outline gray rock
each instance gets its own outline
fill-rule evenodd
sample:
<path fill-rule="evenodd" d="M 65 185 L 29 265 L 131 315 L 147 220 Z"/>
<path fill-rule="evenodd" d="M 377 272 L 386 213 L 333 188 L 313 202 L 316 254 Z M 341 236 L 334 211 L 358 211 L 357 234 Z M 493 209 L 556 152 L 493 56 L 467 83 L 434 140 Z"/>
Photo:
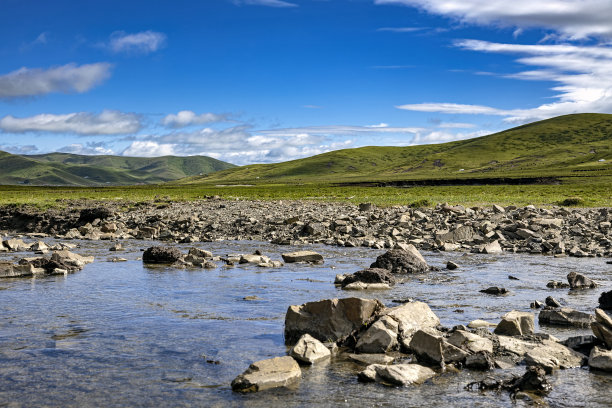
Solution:
<path fill-rule="evenodd" d="M 570 286 L 569 284 L 564 282 L 558 281 L 549 281 L 546 286 L 549 288 L 555 289 L 562 288 L 569 288 Z"/>
<path fill-rule="evenodd" d="M 448 270 L 455 270 L 459 268 L 459 267 L 456 263 L 452 261 L 448 261 L 446 266 Z"/>
<path fill-rule="evenodd" d="M 468 368 L 478 370 L 489 370 L 495 368 L 495 363 L 492 358 L 490 353 L 486 351 L 480 351 L 473 354 L 467 356 L 465 362 L 465 366 Z"/>
<path fill-rule="evenodd" d="M 386 309 L 383 313 L 399 323 L 399 332 L 401 340 L 404 345 L 408 345 L 413 334 L 418 330 L 429 328 L 434 328 L 440 324 L 440 320 L 425 302 L 411 302 L 392 308 Z"/>
<path fill-rule="evenodd" d="M 608 349 L 612 349 L 612 320 L 604 311 L 600 309 L 595 309 L 595 319 L 596 321 L 591 324 L 591 328 L 594 334 Z"/>
<path fill-rule="evenodd" d="M 354 282 L 341 287 L 344 290 L 360 290 L 358 291 L 365 290 L 386 290 L 391 288 L 390 284 L 382 283 L 368 283 L 358 282 Z"/>
<path fill-rule="evenodd" d="M 372 364 L 363 371 L 359 373 L 358 377 L 359 381 L 366 382 L 378 382 L 394 386 L 404 386 L 412 384 L 420 384 L 424 382 L 435 375 L 435 372 L 429 368 L 416 364 L 402 364 L 394 365 Z"/>
<path fill-rule="evenodd" d="M 494 333 L 499 335 L 516 336 L 533 334 L 534 330 L 534 314 L 526 312 L 512 311 L 503 316 L 500 322 L 495 329 Z"/>
<path fill-rule="evenodd" d="M 548 340 L 544 340 L 541 344 L 537 344 L 525 353 L 524 362 L 529 366 L 540 366 L 544 368 L 548 374 L 555 369 L 559 368 L 563 369 L 580 367 L 585 359 L 584 355 L 554 341 Z"/>
<path fill-rule="evenodd" d="M 488 339 L 467 331 L 459 330 L 455 330 L 446 340 L 451 344 L 459 348 L 469 351 L 473 353 L 477 353 L 482 351 L 490 353 L 493 353 L 493 345 L 492 341 Z"/>
<path fill-rule="evenodd" d="M 300 262 L 320 264 L 324 262 L 323 256 L 317 252 L 305 250 L 306 251 L 298 251 L 290 253 L 283 253 L 282 257 L 285 263 L 296 263 Z"/>
<path fill-rule="evenodd" d="M 545 300 L 546 307 L 547 306 L 557 308 L 557 307 L 561 307 L 561 305 L 556 299 L 551 296 L 548 296 Z"/>
<path fill-rule="evenodd" d="M 394 319 L 387 315 L 382 317 L 369 327 L 359 338 L 356 345 L 355 350 L 360 353 L 385 353 L 397 347 L 398 343 L 397 336 L 398 338 L 399 324 Z"/>
<path fill-rule="evenodd" d="M 356 362 L 367 365 L 376 364 L 391 364 L 395 359 L 394 357 L 383 354 L 367 354 L 369 353 L 355 354 L 351 353 L 346 356 L 350 359 Z"/>
<path fill-rule="evenodd" d="M 589 357 L 588 362 L 590 368 L 603 371 L 612 372 L 612 350 L 606 350 L 599 347 L 594 347 Z"/>
<path fill-rule="evenodd" d="M 478 292 L 494 295 L 502 295 L 508 293 L 508 290 L 502 287 L 498 287 L 494 286 L 486 289 L 481 290 Z"/>
<path fill-rule="evenodd" d="M 308 364 L 313 364 L 330 358 L 331 354 L 330 350 L 322 343 L 308 334 L 304 334 L 298 341 L 295 346 L 291 349 L 290 354 L 292 357 L 301 362 Z"/>
<path fill-rule="evenodd" d="M 577 289 L 594 288 L 598 286 L 594 281 L 581 274 L 572 271 L 572 272 L 568 273 L 567 278 L 569 285 L 571 289 Z"/>
<path fill-rule="evenodd" d="M 434 331 L 418 330 L 413 336 L 409 345 L 410 350 L 417 355 L 419 362 L 439 365 L 449 363 L 462 361 L 467 357 L 468 353 L 449 343 L 438 333 Z"/>
<path fill-rule="evenodd" d="M 482 253 L 487 254 L 501 254 L 503 251 L 500 244 L 498 240 L 496 240 L 483 246 L 481 250 Z"/>
<path fill-rule="evenodd" d="M 378 300 L 355 298 L 345 298 L 343 299 L 330 299 L 306 303 L 302 305 L 293 305 L 288 308 L 285 319 L 285 340 L 287 344 L 294 344 L 304 334 L 309 334 L 320 341 L 336 341 L 344 338 L 371 320 L 377 313 L 383 309 L 383 305 Z"/>
<path fill-rule="evenodd" d="M 142 257 L 143 263 L 154 264 L 171 264 L 176 262 L 182 259 L 183 255 L 177 248 L 171 247 L 167 247 L 153 246 L 155 247 L 150 247 L 145 250 Z"/>
<path fill-rule="evenodd" d="M 420 273 L 428 271 L 430 269 L 425 260 L 419 252 L 413 245 L 409 245 L 408 249 L 393 249 L 382 255 L 378 256 L 375 262 L 371 264 L 370 268 L 381 268 L 389 270 L 392 273 Z"/>
<path fill-rule="evenodd" d="M 442 242 L 448 242 L 452 243 L 463 242 L 471 242 L 474 238 L 476 234 L 471 226 L 464 225 L 457 228 L 449 232 L 441 234 L 437 234 L 436 238 Z"/>
<path fill-rule="evenodd" d="M 599 308 L 601 309 L 608 310 L 612 310 L 612 290 L 607 292 L 602 292 L 598 300 L 599 302 Z"/>
<path fill-rule="evenodd" d="M 255 362 L 243 373 L 234 379 L 231 384 L 233 391 L 242 392 L 255 392 L 273 388 L 288 386 L 298 381 L 301 376 L 301 371 L 299 365 L 292 357 L 284 356 Z"/>
<path fill-rule="evenodd" d="M 395 284 L 395 280 L 388 270 L 379 268 L 368 268 L 345 276 L 341 283 L 343 287 L 352 283 L 359 282 L 368 284 L 375 283 L 380 283 L 388 285 L 392 285 Z"/>
<path fill-rule="evenodd" d="M 541 310 L 538 320 L 540 325 L 555 325 L 560 326 L 583 327 L 589 327 L 594 320 L 595 320 L 593 316 L 587 313 L 581 312 L 571 308 L 558 308 L 554 309 Z"/>

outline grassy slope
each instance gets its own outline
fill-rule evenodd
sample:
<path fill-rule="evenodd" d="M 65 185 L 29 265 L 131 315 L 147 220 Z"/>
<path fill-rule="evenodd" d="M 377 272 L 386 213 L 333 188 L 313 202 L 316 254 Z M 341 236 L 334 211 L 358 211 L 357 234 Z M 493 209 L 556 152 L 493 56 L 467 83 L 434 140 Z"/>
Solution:
<path fill-rule="evenodd" d="M 609 164 L 612 160 L 612 114 L 577 114 L 559 117 L 529 124 L 484 137 L 442 144 L 402 147 L 366 147 L 335 151 L 303 159 L 274 164 L 244 166 L 223 171 L 203 177 L 194 177 L 178 182 L 187 184 L 200 183 L 252 183 L 256 184 L 399 180 L 422 179 L 541 176 L 548 175 L 560 176 L 600 174 L 612 175 L 612 168 Z M 602 164 L 598 159 L 606 159 Z"/>
<path fill-rule="evenodd" d="M 60 153 L 26 156 L 12 155 L 5 152 L 0 152 L 0 164 L 3 170 L 0 174 L 0 184 L 17 184 L 26 182 L 31 185 L 58 185 L 91 186 L 110 184 L 121 185 L 161 183 L 186 177 L 226 169 L 235 166 L 209 157 L 200 156 L 180 157 L 168 156 L 153 158 L 144 158 L 113 156 L 89 156 Z"/>

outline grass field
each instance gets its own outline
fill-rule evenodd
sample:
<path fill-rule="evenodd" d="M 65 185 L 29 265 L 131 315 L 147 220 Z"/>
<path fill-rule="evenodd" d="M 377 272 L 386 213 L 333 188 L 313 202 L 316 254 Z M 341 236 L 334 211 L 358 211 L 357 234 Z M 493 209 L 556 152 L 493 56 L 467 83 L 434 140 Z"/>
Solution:
<path fill-rule="evenodd" d="M 166 184 L 117 187 L 40 187 L 8 186 L 0 187 L 0 204 L 29 204 L 42 207 L 67 205 L 66 199 L 110 200 L 131 202 L 193 200 L 215 195 L 228 199 L 347 201 L 353 203 L 370 202 L 380 206 L 403 205 L 428 206 L 443 202 L 473 206 L 496 203 L 503 205 L 573 205 L 585 207 L 612 207 L 612 114 L 579 114 L 559 117 L 526 125 L 488 136 L 443 144 L 402 147 L 368 147 L 335 151 L 303 159 L 280 163 L 242 166 Z M 559 184 L 479 185 L 486 179 L 530 178 L 552 177 Z M 443 184 L 414 187 L 376 187 L 377 183 L 411 182 L 412 181 Z M 473 185 L 447 185 L 456 180 Z M 358 183 L 368 182 L 374 187 L 366 187 Z"/>

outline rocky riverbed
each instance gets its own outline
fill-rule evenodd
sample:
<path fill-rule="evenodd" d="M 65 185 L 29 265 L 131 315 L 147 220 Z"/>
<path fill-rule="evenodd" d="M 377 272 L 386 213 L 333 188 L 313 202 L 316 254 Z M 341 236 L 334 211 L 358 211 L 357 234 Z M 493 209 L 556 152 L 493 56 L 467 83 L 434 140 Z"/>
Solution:
<path fill-rule="evenodd" d="M 172 202 L 161 200 L 155 202 L 133 204 L 118 202 L 65 202 L 65 209 L 43 211 L 30 207 L 3 206 L 0 210 L 0 230 L 23 233 L 43 233 L 63 239 L 109 240 L 136 239 L 153 239 L 181 243 L 208 242 L 222 240 L 258 240 L 284 245 L 314 244 L 318 243 L 346 247 L 393 248 L 399 243 L 410 243 L 420 250 L 458 251 L 488 253 L 512 252 L 582 257 L 612 257 L 612 210 L 608 208 L 584 209 L 485 206 L 468 208 L 440 203 L 433 208 L 416 209 L 405 206 L 378 208 L 366 202 L 357 206 L 339 203 L 324 203 L 305 201 L 230 201 L 211 198 L 192 202 Z"/>
<path fill-rule="evenodd" d="M 457 404 L 496 406 L 515 399 L 573 406 L 588 398 L 591 406 L 604 406 L 612 368 L 612 319 L 606 310 L 612 309 L 612 268 L 606 263 L 610 253 L 610 212 L 606 209 L 580 210 L 492 207 L 467 209 L 440 204 L 434 209 L 388 208 L 312 203 L 269 203 L 210 199 L 192 203 L 153 203 L 142 205 L 76 205 L 63 213 L 5 206 L 0 212 L 0 227 L 6 232 L 0 250 L 3 294 L 0 345 L 0 378 L 12 387 L 0 387 L 0 400 L 15 399 L 14 390 L 33 386 L 22 368 L 29 366 L 46 374 L 50 388 L 41 388 L 54 404 L 72 405 L 51 390 L 77 384 L 83 364 L 97 365 L 126 383 L 152 392 L 146 401 L 173 405 L 186 405 L 180 389 L 199 402 L 214 389 L 209 403 L 260 406 L 271 399 L 288 406 L 327 404 L 308 397 L 312 388 L 336 405 L 363 401 L 406 403 L 404 389 L 421 405 L 432 402 L 432 395 L 448 396 Z M 92 386 L 116 387 L 123 396 L 110 405 L 134 404 L 139 394 L 111 379 L 99 379 L 88 387 L 92 405 L 102 401 Z M 65 328 L 52 328 L 53 351 L 44 346 L 46 319 Z M 476 391 L 509 390 L 508 398 L 484 397 Z M 261 397 L 238 397 L 230 389 L 237 391 L 264 391 Z M 160 346 L 170 354 L 157 355 L 159 362 L 144 356 Z M 155 378 L 161 375 L 161 383 L 147 383 L 140 370 Z M 56 361 L 69 367 L 56 376 Z M 119 353 L 113 364 L 103 354 Z M 141 367 L 132 358 L 150 362 Z M 130 372 L 138 381 L 122 377 Z M 206 358 L 196 363 L 198 353 Z"/>

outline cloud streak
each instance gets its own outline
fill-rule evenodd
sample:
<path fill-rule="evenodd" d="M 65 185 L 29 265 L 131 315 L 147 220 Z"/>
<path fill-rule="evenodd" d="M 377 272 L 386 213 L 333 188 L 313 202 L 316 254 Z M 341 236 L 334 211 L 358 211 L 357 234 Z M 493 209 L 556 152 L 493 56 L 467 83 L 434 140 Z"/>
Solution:
<path fill-rule="evenodd" d="M 545 80 L 557 83 L 552 89 L 556 94 L 552 97 L 556 101 L 528 109 L 500 109 L 486 106 L 449 103 L 427 103 L 400 105 L 399 109 L 424 112 L 435 112 L 451 114 L 475 114 L 503 116 L 507 122 L 522 123 L 568 114 L 584 112 L 607 113 L 612 112 L 612 47 L 608 46 L 542 45 L 506 44 L 475 40 L 465 40 L 455 43 L 458 47 L 471 51 L 491 53 L 519 54 L 516 62 L 536 68 L 505 76 L 520 80 Z"/>
<path fill-rule="evenodd" d="M 234 3 L 238 5 L 254 5 L 271 7 L 282 8 L 286 8 L 297 7 L 297 4 L 291 3 L 286 1 L 278 0 L 234 0 Z"/>
<path fill-rule="evenodd" d="M 180 128 L 195 125 L 199 125 L 226 121 L 227 119 L 225 115 L 220 115 L 212 113 L 208 113 L 196 114 L 195 112 L 188 110 L 178 111 L 178 114 L 169 114 L 161 120 L 161 124 L 167 127 L 174 128 Z"/>
<path fill-rule="evenodd" d="M 390 4 L 417 7 L 430 13 L 453 18 L 466 23 L 485 25 L 497 25 L 524 28 L 534 27 L 552 29 L 560 33 L 563 37 L 571 39 L 583 39 L 589 37 L 612 37 L 612 3 L 608 0 L 548 0 L 544 1 L 522 0 L 514 0 L 509 7 L 507 0 L 375 0 L 375 4 L 384 5 Z"/>
<path fill-rule="evenodd" d="M 112 63 L 99 63 L 79 65 L 72 63 L 61 66 L 45 69 L 24 67 L 0 76 L 0 98 L 8 99 L 39 96 L 51 93 L 81 93 L 86 92 L 108 79 L 111 75 Z"/>
<path fill-rule="evenodd" d="M 0 130 L 6 133 L 42 132 L 61 133 L 70 133 L 80 135 L 111 135 L 128 134 L 138 132 L 142 127 L 139 115 L 111 110 L 105 110 L 98 114 L 84 112 L 64 114 L 59 115 L 53 114 L 41 114 L 29 117 L 22 118 L 18 118 L 8 115 L 0 119 Z"/>
<path fill-rule="evenodd" d="M 148 54 L 157 51 L 165 45 L 167 37 L 165 34 L 148 30 L 146 31 L 130 34 L 120 31 L 114 32 L 111 36 L 108 46 L 110 50 L 116 53 L 127 53 Z"/>

